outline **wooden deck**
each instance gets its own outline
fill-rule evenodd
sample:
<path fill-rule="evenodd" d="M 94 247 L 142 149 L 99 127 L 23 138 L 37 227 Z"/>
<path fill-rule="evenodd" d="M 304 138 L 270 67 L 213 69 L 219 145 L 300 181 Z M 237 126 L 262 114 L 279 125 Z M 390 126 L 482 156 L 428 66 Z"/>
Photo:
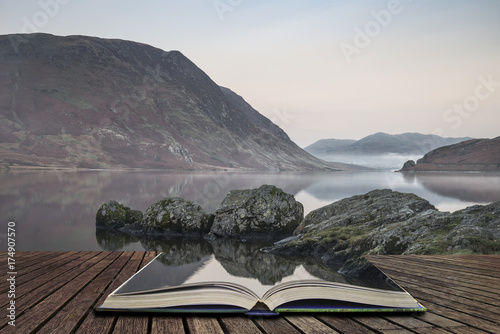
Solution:
<path fill-rule="evenodd" d="M 282 315 L 275 318 L 236 316 L 203 316 L 137 315 L 117 316 L 112 314 L 96 315 L 93 310 L 107 295 L 155 256 L 155 252 L 17 252 L 15 256 L 17 273 L 15 286 L 16 326 L 10 326 L 5 313 L 10 301 L 8 297 L 9 286 L 5 279 L 0 282 L 2 315 L 0 322 L 0 333 L 221 333 L 459 333 L 500 333 L 500 256 L 372 256 L 368 258 L 425 305 L 429 311 L 424 314 L 348 314 L 334 314 Z M 0 252 L 1 266 L 5 276 L 8 271 L 6 252 Z"/>

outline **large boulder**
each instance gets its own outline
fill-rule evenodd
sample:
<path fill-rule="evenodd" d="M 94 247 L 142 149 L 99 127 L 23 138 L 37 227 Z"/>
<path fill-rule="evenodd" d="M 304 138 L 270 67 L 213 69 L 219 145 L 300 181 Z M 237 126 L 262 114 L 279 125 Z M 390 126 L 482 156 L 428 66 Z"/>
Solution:
<path fill-rule="evenodd" d="M 247 239 L 260 238 L 278 238 L 287 235 L 291 235 L 300 223 L 303 218 L 304 210 L 303 205 L 295 200 L 294 196 L 286 193 L 281 189 L 271 185 L 264 185 L 257 189 L 232 190 L 225 198 L 215 213 L 215 219 L 208 238 L 213 239 L 220 237 L 229 238 L 243 238 Z"/>
<path fill-rule="evenodd" d="M 166 197 L 148 207 L 139 226 L 142 231 L 148 234 L 177 235 L 195 235 L 202 236 L 209 232 L 213 221 L 213 215 L 206 212 L 198 205 L 178 197 Z"/>
<path fill-rule="evenodd" d="M 141 221 L 143 217 L 142 212 L 137 210 L 133 210 L 113 200 L 111 200 L 101 205 L 96 214 L 96 228 L 112 229 L 116 230 L 124 227 L 127 225 L 132 225 L 137 223 Z"/>
<path fill-rule="evenodd" d="M 361 256 L 372 254 L 415 254 L 492 253 L 500 251 L 500 202 L 484 206 L 474 206 L 452 213 L 439 211 L 427 201 L 413 194 L 401 193 L 385 189 L 372 191 L 366 194 L 350 197 L 320 208 L 309 213 L 295 232 L 295 236 L 276 243 L 265 251 L 285 255 L 309 255 L 321 259 L 325 264 L 334 265 L 343 264 L 340 272 L 355 276 L 365 268 Z"/>

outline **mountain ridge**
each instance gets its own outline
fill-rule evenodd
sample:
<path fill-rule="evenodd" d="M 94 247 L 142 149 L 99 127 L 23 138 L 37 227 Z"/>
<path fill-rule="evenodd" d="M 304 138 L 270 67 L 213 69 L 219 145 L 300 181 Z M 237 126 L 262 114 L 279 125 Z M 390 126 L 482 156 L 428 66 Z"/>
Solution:
<path fill-rule="evenodd" d="M 69 36 L 63 37 L 46 34 L 0 35 L 0 138 L 0 164 L 7 166 L 22 166 L 68 168 L 139 168 L 184 169 L 319 170 L 341 170 L 334 164 L 325 162 L 312 156 L 293 143 L 285 132 L 255 110 L 241 97 L 227 88 L 221 87 L 179 51 L 166 51 L 144 44 L 129 41 L 83 36 Z"/>
<path fill-rule="evenodd" d="M 358 140 L 322 139 L 304 148 L 308 152 L 317 156 L 325 155 L 344 154 L 372 154 L 370 155 L 391 153 L 402 154 L 424 154 L 433 149 L 439 147 L 456 143 L 461 141 L 473 139 L 469 137 L 453 138 L 447 138 L 434 135 L 430 135 L 411 132 L 393 135 L 382 132 L 378 132 Z"/>
<path fill-rule="evenodd" d="M 456 144 L 440 147 L 429 152 L 415 162 L 411 159 L 405 163 L 400 171 L 405 172 L 432 171 L 491 171 L 500 172 L 500 136 L 492 139 L 473 139 L 461 142 Z"/>

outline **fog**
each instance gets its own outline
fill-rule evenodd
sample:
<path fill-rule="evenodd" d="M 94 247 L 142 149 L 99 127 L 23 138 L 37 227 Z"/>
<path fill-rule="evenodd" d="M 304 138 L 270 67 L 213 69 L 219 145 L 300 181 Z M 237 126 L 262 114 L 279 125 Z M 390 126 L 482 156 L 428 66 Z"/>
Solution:
<path fill-rule="evenodd" d="M 341 154 L 329 155 L 315 155 L 319 158 L 327 161 L 336 162 L 340 162 L 350 164 L 358 165 L 371 168 L 382 170 L 397 170 L 401 169 L 404 163 L 409 160 L 414 160 L 415 162 L 423 156 L 419 155 L 405 154 L 405 155 L 393 153 L 387 153 L 389 154 L 375 155 L 362 155 L 358 154 L 354 155 Z"/>

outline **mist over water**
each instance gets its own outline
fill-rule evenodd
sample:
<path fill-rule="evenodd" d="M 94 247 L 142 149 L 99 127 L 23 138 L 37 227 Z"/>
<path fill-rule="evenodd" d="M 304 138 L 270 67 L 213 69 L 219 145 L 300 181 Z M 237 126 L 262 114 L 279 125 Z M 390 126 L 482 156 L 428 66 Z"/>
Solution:
<path fill-rule="evenodd" d="M 0 213 L 5 221 L 15 221 L 18 251 L 37 250 L 145 250 L 145 244 L 131 239 L 108 239 L 95 233 L 95 215 L 100 205 L 110 200 L 115 200 L 134 209 L 145 211 L 149 205 L 165 197 L 181 197 L 199 204 L 207 211 L 214 212 L 230 190 L 235 189 L 256 188 L 264 184 L 272 184 L 295 196 L 303 205 L 306 213 L 346 197 L 363 194 L 372 190 L 388 188 L 396 191 L 413 193 L 428 200 L 441 211 L 454 211 L 475 204 L 486 204 L 500 200 L 500 175 L 483 173 L 433 173 L 407 174 L 384 171 L 367 172 L 305 173 L 179 172 L 153 171 L 11 171 L 0 172 Z M 5 231 L 0 231 L 0 240 L 6 240 Z M 6 250 L 6 245 L 1 244 L 2 250 Z"/>
<path fill-rule="evenodd" d="M 386 153 L 388 154 L 372 155 L 366 155 L 356 154 L 350 155 L 346 154 L 326 155 L 316 155 L 317 157 L 326 161 L 335 162 L 339 162 L 367 167 L 379 170 L 400 170 L 405 162 L 409 160 L 414 160 L 415 162 L 423 156 L 423 154 L 419 155 L 415 154 L 408 154 Z"/>

